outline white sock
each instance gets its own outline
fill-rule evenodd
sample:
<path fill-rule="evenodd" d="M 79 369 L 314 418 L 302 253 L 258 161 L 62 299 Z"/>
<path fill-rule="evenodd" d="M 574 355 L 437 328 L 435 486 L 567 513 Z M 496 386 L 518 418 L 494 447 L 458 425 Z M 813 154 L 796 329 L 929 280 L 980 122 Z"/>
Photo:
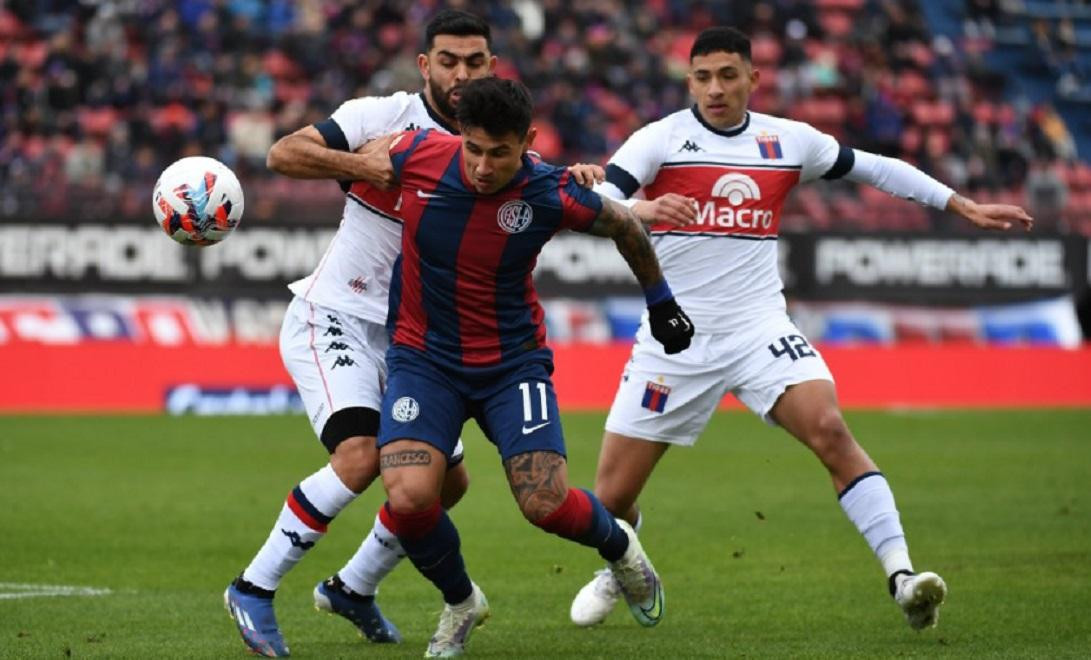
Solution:
<path fill-rule="evenodd" d="M 285 574 L 325 535 L 328 525 L 336 515 L 357 496 L 342 483 L 329 464 L 306 478 L 290 492 L 269 537 L 243 573 L 243 579 L 260 588 L 272 591 L 276 590 Z"/>
<path fill-rule="evenodd" d="M 884 476 L 878 472 L 864 474 L 840 494 L 840 504 L 848 517 L 864 537 L 879 560 L 888 576 L 900 570 L 912 571 L 907 545 L 892 492 Z"/>
<path fill-rule="evenodd" d="M 384 526 L 377 515 L 372 529 L 366 536 L 358 550 L 338 574 L 342 581 L 353 591 L 361 595 L 375 595 L 378 590 L 378 585 L 394 568 L 405 555 L 404 551 L 396 536 Z"/>
<path fill-rule="evenodd" d="M 636 521 L 632 526 L 634 531 L 638 532 L 641 530 L 643 519 L 642 511 L 638 511 L 638 515 Z"/>

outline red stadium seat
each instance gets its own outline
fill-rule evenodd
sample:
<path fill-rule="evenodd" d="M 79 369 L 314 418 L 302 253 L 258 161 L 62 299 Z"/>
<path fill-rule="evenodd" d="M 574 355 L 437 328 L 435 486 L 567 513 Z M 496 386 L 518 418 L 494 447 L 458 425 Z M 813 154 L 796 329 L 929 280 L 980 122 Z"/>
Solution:
<path fill-rule="evenodd" d="M 838 10 L 850 12 L 854 12 L 858 10 L 865 4 L 866 0 L 816 0 L 817 7 L 821 10 Z"/>
<path fill-rule="evenodd" d="M 854 21 L 852 17 L 849 13 L 838 10 L 819 11 L 819 21 L 828 36 L 835 39 L 846 38 L 851 34 L 854 27 Z"/>
<path fill-rule="evenodd" d="M 767 35 L 762 35 L 755 38 L 751 44 L 751 53 L 753 62 L 759 66 L 771 67 L 777 65 L 780 61 L 782 52 L 782 48 L 779 40 Z"/>

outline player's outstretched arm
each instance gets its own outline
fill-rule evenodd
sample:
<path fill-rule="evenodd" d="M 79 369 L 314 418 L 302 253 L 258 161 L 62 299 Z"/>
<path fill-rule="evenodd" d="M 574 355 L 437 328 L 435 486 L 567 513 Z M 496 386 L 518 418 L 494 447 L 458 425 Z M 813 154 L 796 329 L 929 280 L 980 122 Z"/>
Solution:
<path fill-rule="evenodd" d="M 976 226 L 985 229 L 1008 230 L 1017 222 L 1029 231 L 1033 225 L 1033 219 L 1021 207 L 1005 204 L 978 204 L 956 193 L 951 189 L 912 165 L 900 160 L 875 154 L 857 149 L 851 149 L 844 153 L 850 157 L 838 159 L 838 164 L 844 162 L 845 166 L 837 176 L 843 175 L 849 180 L 868 184 L 895 196 L 915 201 L 960 215 Z M 836 178 L 827 174 L 822 178 Z"/>
<path fill-rule="evenodd" d="M 394 173 L 386 148 L 375 148 L 372 143 L 365 144 L 356 153 L 330 148 L 321 134 L 314 126 L 307 126 L 277 141 L 271 148 L 267 156 L 267 166 L 275 172 L 294 178 L 306 179 L 363 180 L 383 189 L 394 186 Z"/>
<path fill-rule="evenodd" d="M 603 196 L 603 209 L 588 229 L 588 233 L 613 239 L 620 253 L 625 259 L 644 291 L 648 305 L 651 334 L 664 346 L 665 352 L 669 354 L 680 352 L 689 346 L 694 330 L 692 322 L 677 303 L 664 277 L 649 237 L 641 222 L 629 208 Z"/>
<path fill-rule="evenodd" d="M 945 209 L 964 218 L 979 228 L 997 230 L 1008 230 L 1016 223 L 1021 224 L 1026 231 L 1030 231 L 1034 223 L 1033 219 L 1022 207 L 1006 204 L 980 204 L 958 194 L 952 194 Z"/>

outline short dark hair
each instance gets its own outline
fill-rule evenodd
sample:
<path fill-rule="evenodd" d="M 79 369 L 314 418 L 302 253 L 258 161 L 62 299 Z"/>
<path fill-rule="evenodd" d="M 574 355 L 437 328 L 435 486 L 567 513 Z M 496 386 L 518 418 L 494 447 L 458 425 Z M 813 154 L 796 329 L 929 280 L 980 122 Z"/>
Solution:
<path fill-rule="evenodd" d="M 436 35 L 470 36 L 481 36 L 485 38 L 487 45 L 491 48 L 491 30 L 489 26 L 483 19 L 476 15 L 465 11 L 448 9 L 440 12 L 433 17 L 426 26 L 425 35 L 425 53 L 433 47 Z"/>
<path fill-rule="evenodd" d="M 740 31 L 732 27 L 712 27 L 704 30 L 699 34 L 691 49 L 690 60 L 697 56 L 721 51 L 729 53 L 737 53 L 747 62 L 751 62 L 751 46 L 749 38 Z"/>
<path fill-rule="evenodd" d="M 474 127 L 484 129 L 491 137 L 500 138 L 512 133 L 521 139 L 527 135 L 531 123 L 533 111 L 533 102 L 530 92 L 524 84 L 518 81 L 493 77 L 487 77 L 470 81 L 463 86 L 456 113 L 460 128 L 464 133 L 467 128 Z"/>

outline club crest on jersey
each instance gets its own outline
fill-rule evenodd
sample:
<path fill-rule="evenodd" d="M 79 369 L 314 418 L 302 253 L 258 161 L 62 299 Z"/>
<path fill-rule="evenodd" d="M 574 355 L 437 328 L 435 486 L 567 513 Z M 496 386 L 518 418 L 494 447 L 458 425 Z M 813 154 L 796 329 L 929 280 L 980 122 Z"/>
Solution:
<path fill-rule="evenodd" d="M 651 381 L 647 381 L 641 404 L 641 406 L 654 412 L 662 413 L 671 390 L 669 386 Z"/>
<path fill-rule="evenodd" d="M 783 158 L 783 154 L 778 135 L 759 135 L 755 137 L 761 157 L 764 159 L 779 159 Z"/>
<path fill-rule="evenodd" d="M 497 215 L 497 220 L 500 227 L 506 232 L 512 234 L 522 232 L 529 226 L 533 219 L 533 211 L 531 206 L 527 203 L 521 200 L 512 200 L 503 204 L 499 209 Z"/>
<path fill-rule="evenodd" d="M 414 398 L 408 396 L 404 396 L 395 401 L 391 410 L 391 415 L 395 421 L 404 423 L 412 421 L 418 417 L 420 411 L 420 407 L 418 403 Z"/>

